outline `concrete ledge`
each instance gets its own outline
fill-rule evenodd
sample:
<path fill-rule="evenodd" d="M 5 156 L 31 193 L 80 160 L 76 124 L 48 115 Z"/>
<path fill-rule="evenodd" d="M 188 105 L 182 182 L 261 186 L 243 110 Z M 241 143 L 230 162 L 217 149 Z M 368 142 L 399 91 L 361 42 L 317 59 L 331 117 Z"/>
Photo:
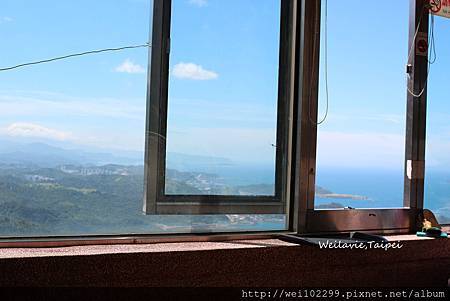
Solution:
<path fill-rule="evenodd" d="M 127 245 L 93 246 L 35 249 L 0 249 L 0 285 L 5 286 L 189 286 L 241 286 L 320 287 L 361 287 L 436 286 L 440 287 L 447 286 L 450 275 L 450 239 L 418 239 L 413 236 L 395 236 L 390 238 L 392 241 L 402 240 L 402 249 L 380 250 L 351 250 L 347 249 L 327 250 L 311 246 L 299 246 L 277 240 L 263 240 L 220 242 L 156 244 L 150 245 Z"/>

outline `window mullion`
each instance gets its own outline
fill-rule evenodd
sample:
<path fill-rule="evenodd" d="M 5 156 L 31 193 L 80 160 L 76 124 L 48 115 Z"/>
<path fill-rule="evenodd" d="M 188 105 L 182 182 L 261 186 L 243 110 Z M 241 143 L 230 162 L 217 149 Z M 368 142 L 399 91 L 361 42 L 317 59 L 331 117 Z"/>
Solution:
<path fill-rule="evenodd" d="M 426 134 L 426 115 L 427 89 L 426 85 L 428 74 L 428 59 L 427 55 L 420 55 L 417 51 L 416 47 L 419 40 L 425 40 L 428 45 L 429 12 L 426 8 L 428 1 L 424 0 L 411 1 L 410 14 L 409 45 L 408 49 L 413 52 L 408 63 L 409 78 L 408 78 L 406 136 L 405 163 L 405 183 L 404 206 L 414 209 L 423 209 L 424 181 L 424 177 Z"/>

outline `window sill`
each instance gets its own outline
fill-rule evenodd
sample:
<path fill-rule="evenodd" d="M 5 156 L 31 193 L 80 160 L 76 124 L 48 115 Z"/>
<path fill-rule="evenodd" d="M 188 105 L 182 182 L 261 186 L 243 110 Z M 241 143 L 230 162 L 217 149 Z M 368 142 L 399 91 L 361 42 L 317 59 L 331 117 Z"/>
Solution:
<path fill-rule="evenodd" d="M 49 257 L 56 256 L 80 256 L 118 254 L 149 253 L 193 252 L 200 251 L 230 250 L 235 249 L 246 249 L 288 246 L 295 246 L 297 245 L 275 239 L 267 239 L 263 240 L 247 240 L 220 242 L 194 242 L 172 243 L 135 244 L 97 245 L 45 248 L 10 248 L 0 249 L 0 259 L 11 258 Z"/>
<path fill-rule="evenodd" d="M 402 249 L 379 250 L 356 250 L 342 249 L 326 250 L 310 246 L 299 246 L 274 239 L 233 241 L 223 242 L 202 242 L 120 245 L 108 245 L 53 248 L 17 248 L 0 250 L 0 285 L 5 286 L 199 286 L 281 286 L 309 287 L 332 286 L 336 287 L 349 286 L 355 287 L 374 286 L 446 286 L 450 275 L 450 239 L 439 239 L 419 238 L 412 235 L 390 236 L 390 241 L 401 241 L 403 245 Z"/>
<path fill-rule="evenodd" d="M 233 240 L 221 242 L 182 242 L 162 243 L 108 244 L 69 246 L 47 247 L 36 248 L 32 247 L 20 247 L 0 248 L 0 259 L 15 258 L 50 257 L 55 256 L 83 256 L 96 255 L 119 254 L 148 253 L 188 252 L 240 249 L 267 248 L 270 247 L 303 247 L 276 239 L 252 239 L 250 240 Z M 434 240 L 433 238 L 423 237 L 418 237 L 415 235 L 391 235 L 385 237 L 390 241 L 399 241 L 403 242 L 412 241 L 425 241 Z M 443 229 L 450 232 L 450 227 Z"/>

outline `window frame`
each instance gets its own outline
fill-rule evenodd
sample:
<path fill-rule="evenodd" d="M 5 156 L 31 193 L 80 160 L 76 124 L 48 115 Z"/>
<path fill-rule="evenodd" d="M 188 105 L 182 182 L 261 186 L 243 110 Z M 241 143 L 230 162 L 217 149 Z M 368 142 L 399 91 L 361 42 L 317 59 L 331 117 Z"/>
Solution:
<path fill-rule="evenodd" d="M 295 187 L 295 193 L 298 204 L 295 212 L 293 228 L 299 233 L 332 233 L 336 232 L 363 231 L 383 233 L 407 233 L 415 231 L 418 223 L 417 218 L 419 213 L 423 211 L 424 185 L 424 179 L 426 108 L 427 97 L 426 84 L 428 70 L 427 57 L 417 55 L 415 50 L 408 63 L 411 67 L 408 79 L 408 88 L 420 91 L 425 88 L 424 92 L 419 98 L 407 93 L 407 115 L 405 145 L 404 191 L 403 208 L 377 209 L 342 209 L 318 210 L 314 209 L 317 141 L 317 125 L 310 120 L 310 116 L 317 121 L 319 77 L 320 41 L 321 0 L 301 0 L 301 26 L 299 30 L 299 40 L 301 41 L 300 68 L 298 81 L 300 102 L 299 112 L 301 121 L 298 125 L 300 142 L 297 147 L 299 151 L 297 160 L 301 164 L 295 168 L 299 175 Z M 420 25 L 419 31 L 428 39 L 428 20 L 429 12 L 426 8 L 427 0 L 410 0 L 409 35 L 408 49 L 416 49 L 415 42 L 415 30 Z"/>
<path fill-rule="evenodd" d="M 289 30 L 293 38 L 289 40 L 290 54 L 288 67 L 289 71 L 289 97 L 292 99 L 288 118 L 292 124 L 289 128 L 289 147 L 290 173 L 286 175 L 287 191 L 287 215 L 288 227 L 286 231 L 207 233 L 203 235 L 193 234 L 105 235 L 76 236 L 68 237 L 35 237 L 5 238 L 0 240 L 0 247 L 23 247 L 128 243 L 141 243 L 185 241 L 208 241 L 257 238 L 268 238 L 277 233 L 294 233 L 306 234 L 360 231 L 383 233 L 408 233 L 416 230 L 417 216 L 423 211 L 424 185 L 424 169 L 426 133 L 426 106 L 427 98 L 426 83 L 428 68 L 426 58 L 416 55 L 410 56 L 411 71 L 407 85 L 417 91 L 425 87 L 425 91 L 419 99 L 408 93 L 407 100 L 407 117 L 405 163 L 404 208 L 390 209 L 322 210 L 314 210 L 316 156 L 317 140 L 317 126 L 310 121 L 310 115 L 317 120 L 319 54 L 320 50 L 320 14 L 321 0 L 280 0 L 289 2 L 291 10 Z M 170 29 L 170 0 L 152 0 L 150 41 L 153 43 L 149 53 L 147 105 L 146 120 L 146 150 L 165 148 L 165 135 L 157 136 L 165 125 L 161 122 L 162 104 L 158 99 L 168 91 L 151 88 L 161 86 L 161 76 L 168 72 L 167 58 L 170 47 L 170 39 L 164 39 L 164 32 Z M 145 152 L 145 166 L 144 213 L 166 212 L 155 202 L 146 202 L 150 198 L 156 198 L 157 184 L 155 180 L 159 175 L 160 169 L 150 166 L 150 161 L 160 167 L 161 159 L 158 152 Z M 409 47 L 414 43 L 415 30 L 422 19 L 420 32 L 428 32 L 428 11 L 422 10 L 428 0 L 410 0 Z M 242 206 L 221 204 L 215 205 L 234 213 L 255 213 L 264 212 L 256 202 L 254 206 Z M 413 170 L 408 178 L 408 169 L 411 165 Z M 197 205 L 197 213 L 205 213 Z M 234 211 L 242 208 L 246 209 L 241 212 Z"/>
<path fill-rule="evenodd" d="M 290 195 L 290 191 L 292 147 L 293 101 L 295 46 L 295 24 L 297 0 L 280 0 L 281 10 L 278 83 L 277 116 L 277 134 L 275 172 L 275 196 L 193 195 L 165 195 L 166 151 L 167 120 L 169 73 L 170 45 L 172 0 L 153 0 L 153 16 L 151 34 L 152 47 L 150 51 L 150 61 L 147 100 L 147 114 L 145 154 L 144 197 L 144 204 L 143 209 L 146 214 L 287 214 Z"/>

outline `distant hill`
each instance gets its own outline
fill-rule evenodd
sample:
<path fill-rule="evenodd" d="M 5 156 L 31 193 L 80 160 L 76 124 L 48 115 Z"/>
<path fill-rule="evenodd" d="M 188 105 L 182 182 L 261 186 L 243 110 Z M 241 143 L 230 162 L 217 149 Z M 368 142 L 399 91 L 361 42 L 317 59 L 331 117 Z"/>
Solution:
<path fill-rule="evenodd" d="M 38 167 L 34 166 L 22 167 L 7 165 L 0 165 L 0 236 L 69 235 L 126 233 L 148 233 L 166 231 L 188 231 L 194 221 L 197 228 L 206 227 L 231 227 L 246 224 L 246 228 L 258 223 L 264 223 L 265 219 L 284 225 L 282 216 L 263 217 L 252 217 L 240 216 L 238 225 L 224 215 L 207 217 L 203 216 L 147 216 L 142 213 L 144 180 L 142 166 L 109 165 L 90 167 L 75 165 L 66 165 L 55 167 Z M 168 170 L 166 181 L 166 193 L 198 195 L 220 193 L 225 194 L 261 194 L 274 185 L 256 185 L 237 187 L 232 187 L 222 184 L 219 177 L 213 174 L 180 172 L 176 170 Z"/>
<path fill-rule="evenodd" d="M 318 205 L 315 206 L 315 209 L 342 209 L 346 207 L 343 204 L 339 203 L 331 202 L 333 203 L 330 203 Z"/>
<path fill-rule="evenodd" d="M 6 164 L 24 166 L 53 167 L 64 165 L 104 165 L 108 164 L 129 165 L 143 165 L 144 156 L 143 152 L 137 152 L 113 150 L 102 151 L 81 149 L 80 145 L 67 147 L 50 145 L 46 143 L 38 142 L 27 143 L 8 140 L 0 140 L 0 164 Z M 184 171 L 189 170 L 198 170 L 202 171 L 212 167 L 216 169 L 221 166 L 233 164 L 231 160 L 225 158 L 204 156 L 200 156 L 178 153 L 169 153 L 167 156 L 167 164 L 168 168 Z"/>
<path fill-rule="evenodd" d="M 322 187 L 316 185 L 315 192 L 316 194 L 321 195 L 333 194 L 333 192 L 329 190 Z"/>
<path fill-rule="evenodd" d="M 44 143 L 14 144 L 10 144 L 6 147 L 0 148 L 0 164 L 24 165 L 46 167 L 55 167 L 60 165 L 71 164 L 81 165 L 88 164 L 98 165 L 111 164 L 113 163 L 127 165 L 142 164 L 142 159 L 135 157 L 125 157 L 119 156 L 106 152 L 89 152 L 78 149 L 66 149 L 49 145 Z"/>
<path fill-rule="evenodd" d="M 224 166 L 230 166 L 234 164 L 232 160 L 223 157 L 203 156 L 186 154 L 173 152 L 169 152 L 166 157 L 167 164 L 167 168 L 180 171 L 198 171 L 210 173 L 213 173 L 213 171 L 219 169 Z"/>
<path fill-rule="evenodd" d="M 144 180 L 144 167 L 140 165 L 122 165 L 118 164 L 90 165 L 67 164 L 58 166 L 17 166 L 9 164 L 4 165 L 0 164 L 0 236 L 17 235 L 54 235 L 136 233 L 147 233 L 165 231 L 180 231 L 191 225 L 193 219 L 200 225 L 227 227 L 245 224 L 250 226 L 259 223 L 264 223 L 265 219 L 283 225 L 282 215 L 269 217 L 240 215 L 233 217 L 223 215 L 211 217 L 200 216 L 196 217 L 182 216 L 147 216 L 142 213 Z M 166 195 L 210 195 L 265 196 L 274 195 L 274 183 L 265 183 L 233 186 L 226 183 L 223 178 L 213 173 L 180 171 L 175 169 L 166 169 Z M 49 151 L 48 155 L 56 156 L 62 153 L 60 149 L 41 145 L 36 148 L 38 152 Z M 332 202 L 315 207 L 318 209 L 343 208 L 342 204 Z M 336 195 L 324 188 L 316 186 L 316 195 Z M 204 158 L 194 158 L 200 160 Z"/>

